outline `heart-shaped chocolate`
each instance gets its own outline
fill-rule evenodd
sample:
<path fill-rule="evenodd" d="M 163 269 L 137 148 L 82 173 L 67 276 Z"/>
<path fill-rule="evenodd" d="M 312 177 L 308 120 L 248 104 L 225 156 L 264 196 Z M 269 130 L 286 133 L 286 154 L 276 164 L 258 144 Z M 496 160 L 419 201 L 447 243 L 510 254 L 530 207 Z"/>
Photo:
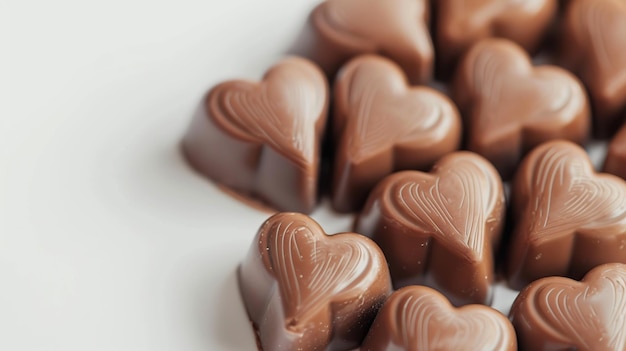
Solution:
<path fill-rule="evenodd" d="M 371 189 L 383 178 L 394 171 L 406 169 L 428 170 L 442 156 L 457 149 L 460 143 L 461 131 L 460 116 L 454 104 L 444 95 L 428 87 L 409 87 L 402 70 L 390 60 L 378 56 L 366 55 L 354 59 L 342 69 L 335 83 L 335 107 L 334 120 L 336 149 L 332 196 L 334 208 L 343 212 L 355 211 L 361 207 Z"/>
<path fill-rule="evenodd" d="M 359 234 L 345 233 L 328 236 L 316 222 L 305 215 L 293 213 L 280 213 L 273 216 L 264 223 L 253 242 L 252 248 L 240 268 L 240 289 L 249 315 L 257 331 L 263 350 L 347 350 L 359 345 L 378 310 L 391 290 L 389 275 L 383 253 L 371 240 Z"/>
<path fill-rule="evenodd" d="M 315 39 L 310 49 L 310 56 L 323 67 L 326 72 L 332 76 L 346 62 L 354 56 L 367 53 L 377 53 L 391 58 L 404 69 L 411 83 L 425 83 L 431 78 L 434 52 L 428 29 L 429 10 L 427 0 L 326 0 L 313 10 L 310 21 Z"/>
<path fill-rule="evenodd" d="M 502 229 L 504 213 L 504 198 L 502 184 L 497 172 L 487 160 L 471 152 L 455 152 L 444 157 L 436 164 L 431 172 L 405 171 L 392 174 L 379 183 L 372 192 L 362 212 L 355 222 L 355 231 L 368 236 L 378 243 L 387 258 L 394 286 L 399 287 L 414 284 L 424 284 L 437 288 L 456 305 L 472 303 L 489 303 L 491 299 L 493 276 L 493 246 L 497 244 Z"/>
<path fill-rule="evenodd" d="M 192 123 L 183 142 L 184 151 L 191 164 L 202 174 L 236 191 L 259 199 L 277 209 L 311 212 L 317 201 L 317 190 L 321 141 L 327 117 L 328 89 L 325 77 L 318 67 L 306 60 L 294 57 L 286 59 L 272 67 L 266 74 L 261 82 L 230 81 L 219 84 L 211 90 Z"/>
<path fill-rule="evenodd" d="M 577 0 L 570 3 L 565 15 L 561 41 L 562 49 L 561 62 L 564 66 L 577 73 L 589 90 L 594 109 L 594 117 L 598 133 L 602 135 L 615 132 L 626 111 L 626 3 L 622 0 Z"/>
<path fill-rule="evenodd" d="M 581 282 L 561 277 L 552 277 L 541 279 L 532 283 L 521 292 L 515 301 L 510 314 L 511 320 L 516 329 L 520 346 L 519 350 L 525 351 L 560 350 L 595 351 L 607 351 L 626 350 L 626 265 L 616 263 L 599 266 L 590 271 Z"/>
<path fill-rule="evenodd" d="M 604 165 L 604 171 L 618 176 L 626 180 L 626 122 L 624 125 L 610 143 L 608 151 Z"/>
<path fill-rule="evenodd" d="M 484 156 L 493 163 L 505 179 L 512 175 L 517 164 L 526 152 L 543 142 L 554 139 L 567 139 L 581 144 L 587 140 L 590 122 L 588 102 L 584 89 L 578 79 L 565 70 L 552 66 L 533 67 L 527 53 L 519 46 L 509 41 L 501 39 L 486 39 L 473 46 L 460 64 L 454 87 L 454 95 L 467 127 L 467 148 Z"/>
<path fill-rule="evenodd" d="M 539 146 L 525 158 L 516 175 L 512 192 L 514 211 L 517 215 L 508 258 L 508 275 L 511 286 L 518 289 L 534 280 L 548 276 L 566 276 L 579 279 L 590 269 L 603 263 L 618 262 L 626 263 L 626 181 L 610 174 L 596 174 L 587 153 L 576 144 L 564 141 L 553 141 Z"/>
<path fill-rule="evenodd" d="M 470 350 L 493 351 L 517 351 L 517 346 L 515 332 L 511 324 L 506 317 L 499 312 L 489 307 L 482 305 L 469 305 L 458 308 L 454 308 L 446 298 L 435 290 L 422 286 L 409 286 L 401 289 L 393 293 L 385 303 L 379 312 L 362 346 L 360 351 L 393 351 L 397 350 L 416 351 L 432 350 L 445 351 Z"/>
<path fill-rule="evenodd" d="M 492 37 L 500 37 L 512 40 L 521 46 L 527 51 L 533 53 L 538 49 L 550 24 L 556 13 L 558 5 L 554 0 L 440 0 L 435 2 L 437 16 L 436 21 L 436 42 L 438 59 L 443 69 L 451 69 L 466 50 L 481 39 Z"/>

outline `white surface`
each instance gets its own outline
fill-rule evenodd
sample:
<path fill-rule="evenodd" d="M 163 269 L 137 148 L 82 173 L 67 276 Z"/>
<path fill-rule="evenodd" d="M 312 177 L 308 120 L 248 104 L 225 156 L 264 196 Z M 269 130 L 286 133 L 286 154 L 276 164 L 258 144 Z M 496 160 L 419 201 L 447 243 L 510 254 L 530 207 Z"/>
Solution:
<path fill-rule="evenodd" d="M 236 288 L 235 271 L 265 215 L 234 201 L 192 172 L 181 159 L 176 146 L 205 90 L 220 80 L 237 77 L 257 77 L 293 43 L 314 0 L 233 1 L 191 0 L 168 1 L 128 0 L 91 1 L 71 0 L 0 0 L 0 227 L 0 350 L 188 350 L 257 350 Z M 329 232 L 348 230 L 351 218 L 337 218 L 324 209 L 314 215 Z M 510 297 L 497 296 L 497 306 L 505 306 Z"/>

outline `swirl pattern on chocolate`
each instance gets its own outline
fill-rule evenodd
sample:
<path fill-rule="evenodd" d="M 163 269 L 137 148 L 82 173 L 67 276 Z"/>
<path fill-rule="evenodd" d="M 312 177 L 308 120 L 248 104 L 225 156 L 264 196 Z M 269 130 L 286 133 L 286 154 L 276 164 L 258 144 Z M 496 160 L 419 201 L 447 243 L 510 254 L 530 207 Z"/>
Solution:
<path fill-rule="evenodd" d="M 594 104 L 596 123 L 601 135 L 607 132 L 613 133 L 622 119 L 626 108 L 626 2 L 619 0 L 577 0 L 571 2 L 565 14 L 562 42 L 563 50 L 561 57 L 562 64 L 577 73 L 588 88 Z"/>
<path fill-rule="evenodd" d="M 355 230 L 374 239 L 386 254 L 395 287 L 416 284 L 424 284 L 435 287 L 442 292 L 456 305 L 471 303 L 488 303 L 491 298 L 491 284 L 493 280 L 493 247 L 497 245 L 503 222 L 504 210 L 504 198 L 501 180 L 492 165 L 482 157 L 470 152 L 456 152 L 443 157 L 429 173 L 410 171 L 398 172 L 387 177 L 373 190 L 362 212 L 355 223 Z"/>
<path fill-rule="evenodd" d="M 616 177 L 606 174 L 596 174 L 586 152 L 577 145 L 563 141 L 554 141 L 543 145 L 532 151 L 522 165 L 515 180 L 513 198 L 515 210 L 519 215 L 519 219 L 515 226 L 509 258 L 509 269 L 513 285 L 519 287 L 533 280 L 549 275 L 568 275 L 579 278 L 588 270 L 598 264 L 612 262 L 626 262 L 626 182 Z M 585 240 L 596 243 L 590 247 L 583 247 Z"/>
<path fill-rule="evenodd" d="M 317 38 L 317 44 L 314 46 L 312 56 L 331 76 L 348 60 L 360 54 L 377 53 L 391 58 L 404 69 L 411 83 L 428 82 L 432 74 L 434 52 L 428 28 L 428 3 L 424 0 L 328 0 L 321 3 L 312 13 L 311 19 Z"/>
<path fill-rule="evenodd" d="M 450 68 L 463 53 L 474 44 L 482 39 L 493 37 L 505 38 L 514 41 L 530 53 L 534 53 L 539 47 L 556 13 L 558 5 L 555 0 L 440 0 L 435 2 L 437 9 L 436 29 L 437 47 L 440 61 L 445 68 Z"/>
<path fill-rule="evenodd" d="M 522 291 L 514 303 L 511 312 L 511 319 L 519 335 L 521 350 L 575 349 L 582 351 L 609 351 L 626 349 L 626 264 L 607 264 L 591 270 L 581 282 L 559 277 L 549 277 L 534 282 Z"/>
<path fill-rule="evenodd" d="M 429 169 L 438 158 L 458 148 L 461 135 L 460 116 L 454 104 L 441 93 L 426 87 L 410 87 L 399 67 L 389 60 L 378 56 L 364 55 L 353 60 L 342 69 L 335 85 L 335 135 L 337 144 L 333 190 L 333 203 L 336 209 L 344 211 L 357 210 L 364 202 L 368 193 L 380 179 L 394 171 L 405 169 Z"/>
<path fill-rule="evenodd" d="M 239 276 L 240 288 L 246 308 L 258 334 L 263 350 L 291 350 L 298 349 L 343 350 L 355 347 L 361 342 L 378 309 L 386 298 L 391 288 L 388 270 L 382 252 L 372 241 L 361 235 L 353 233 L 343 233 L 330 236 L 325 234 L 317 223 L 305 215 L 293 213 L 278 213 L 267 220 L 259 230 L 250 252 L 240 267 Z"/>
<path fill-rule="evenodd" d="M 590 119 L 587 98 L 583 87 L 576 77 L 564 70 L 553 66 L 545 66 L 533 67 L 529 57 L 520 47 L 509 41 L 498 39 L 488 39 L 480 42 L 471 49 L 461 64 L 454 87 L 455 97 L 468 128 L 468 149 L 484 156 L 492 162 L 505 178 L 510 177 L 517 163 L 527 151 L 543 142 L 554 139 L 567 139 L 579 143 L 585 142 L 589 132 Z"/>
<path fill-rule="evenodd" d="M 479 305 L 469 305 L 458 308 L 454 308 L 446 298 L 435 290 L 422 286 L 413 286 L 403 288 L 392 294 L 381 310 L 364 342 L 362 350 L 367 351 L 404 350 L 410 351 L 431 350 L 458 350 L 511 351 L 516 350 L 516 342 L 515 333 L 512 326 L 505 316 L 490 307 Z"/>
<path fill-rule="evenodd" d="M 301 63 L 301 59 L 291 57 L 269 70 L 261 83 L 252 83 L 240 81 L 228 82 L 217 86 L 213 91 L 210 102 L 215 118 L 221 126 L 241 135 L 242 138 L 252 138 L 259 142 L 270 146 L 285 155 L 295 155 L 294 160 L 303 167 L 312 162 L 319 147 L 317 137 L 313 132 L 319 118 L 319 112 L 325 108 L 327 98 L 325 94 L 326 82 L 318 72 Z"/>
<path fill-rule="evenodd" d="M 322 71 L 310 61 L 290 56 L 271 67 L 260 82 L 236 80 L 223 82 L 214 87 L 203 101 L 182 142 L 183 150 L 190 164 L 199 172 L 235 193 L 249 197 L 275 209 L 310 213 L 317 203 L 321 142 L 326 125 L 328 101 L 328 85 Z"/>

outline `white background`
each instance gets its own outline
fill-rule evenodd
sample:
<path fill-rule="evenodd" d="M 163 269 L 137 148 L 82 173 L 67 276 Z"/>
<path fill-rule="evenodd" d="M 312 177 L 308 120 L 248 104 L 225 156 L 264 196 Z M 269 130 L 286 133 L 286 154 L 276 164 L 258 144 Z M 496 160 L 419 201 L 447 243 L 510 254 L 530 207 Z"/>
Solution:
<path fill-rule="evenodd" d="M 218 81 L 229 78 L 256 78 L 292 47 L 315 0 L 181 0 L 177 1 L 119 0 L 97 1 L 74 0 L 0 0 L 0 350 L 203 350 L 256 350 L 253 336 L 238 295 L 234 271 L 250 245 L 252 236 L 267 215 L 238 203 L 192 172 L 179 156 L 178 143 L 204 92 Z M 348 230 L 351 218 L 337 217 L 323 208 L 314 214 L 329 232 Z M 498 305 L 511 298 L 499 294 Z"/>

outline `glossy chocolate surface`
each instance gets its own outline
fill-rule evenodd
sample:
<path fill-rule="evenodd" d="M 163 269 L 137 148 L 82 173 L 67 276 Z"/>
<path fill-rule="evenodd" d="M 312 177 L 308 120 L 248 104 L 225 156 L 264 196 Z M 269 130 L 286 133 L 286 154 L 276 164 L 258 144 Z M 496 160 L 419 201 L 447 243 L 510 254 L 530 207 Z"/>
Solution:
<path fill-rule="evenodd" d="M 626 350 L 626 264 L 607 264 L 596 268 L 589 272 L 581 282 L 561 277 L 549 277 L 534 282 L 524 289 L 514 302 L 510 315 L 513 324 L 517 332 L 519 343 L 519 350 L 524 351 L 572 350 L 583 351 L 607 351 Z"/>
<path fill-rule="evenodd" d="M 434 2 L 437 14 L 436 23 L 436 37 L 437 59 L 444 69 L 452 69 L 462 54 L 474 44 L 482 39 L 493 37 L 499 37 L 509 39 L 517 43 L 529 53 L 533 53 L 537 51 L 556 13 L 558 3 L 554 0 L 439 0 Z"/>
<path fill-rule="evenodd" d="M 194 118 L 182 144 L 186 157 L 194 168 L 207 177 L 240 193 L 258 199 L 277 209 L 310 213 L 317 202 L 321 140 L 327 118 L 328 88 L 323 72 L 308 60 L 293 57 L 285 59 L 271 68 L 260 82 L 230 81 L 219 84 L 211 90 Z"/>
<path fill-rule="evenodd" d="M 611 142 L 609 146 L 608 151 L 604 165 L 604 171 L 618 176 L 626 180 L 626 122 L 620 130 L 616 135 Z"/>
<path fill-rule="evenodd" d="M 626 2 L 622 0 L 577 0 L 570 1 L 566 11 L 560 42 L 562 46 L 561 63 L 578 74 L 589 90 L 594 109 L 594 120 L 599 136 L 614 133 L 626 115 Z"/>
<path fill-rule="evenodd" d="M 595 172 L 587 153 L 577 145 L 566 141 L 553 141 L 542 145 L 531 152 L 521 165 L 515 178 L 512 191 L 513 210 L 516 218 L 508 259 L 508 278 L 511 286 L 518 289 L 539 278 L 550 276 L 564 276 L 579 279 L 592 268 L 603 263 L 619 262 L 626 263 L 626 182 L 613 175 Z"/>
<path fill-rule="evenodd" d="M 355 231 L 368 236 L 375 240 L 386 255 L 395 288 L 413 284 L 424 284 L 438 289 L 456 305 L 475 303 L 489 304 L 492 297 L 492 283 L 494 279 L 493 247 L 498 241 L 502 230 L 505 207 L 502 182 L 497 172 L 490 163 L 478 155 L 466 151 L 452 153 L 439 160 L 430 173 L 415 171 L 405 171 L 392 174 L 379 183 L 370 195 L 366 204 L 355 224 Z"/>
<path fill-rule="evenodd" d="M 435 290 L 424 286 L 411 286 L 400 289 L 392 294 L 381 309 L 360 350 L 361 351 L 396 351 L 400 350 L 415 351 L 426 351 L 430 350 L 445 351 L 471 350 L 492 351 L 517 351 L 516 335 L 513 327 L 507 318 L 499 312 L 489 307 L 482 305 L 469 305 L 458 308 L 454 308 L 444 296 Z"/>
<path fill-rule="evenodd" d="M 516 166 L 524 154 L 529 150 L 545 141 L 556 139 L 565 139 L 583 144 L 587 139 L 590 126 L 590 116 L 587 98 L 583 87 L 576 77 L 561 68 L 547 65 L 534 67 L 525 51 L 517 45 L 507 40 L 499 39 L 485 39 L 472 47 L 459 66 L 454 87 L 455 100 L 460 108 L 466 128 L 466 145 L 468 149 L 484 156 L 493 163 L 505 179 L 512 176 Z"/>
<path fill-rule="evenodd" d="M 328 0 L 321 3 L 311 14 L 310 21 L 314 38 L 309 55 L 315 62 L 319 63 L 329 76 L 333 76 L 343 64 L 352 58 L 361 54 L 376 53 L 389 57 L 403 68 L 412 83 L 426 83 L 432 76 L 434 51 L 428 28 L 429 8 L 427 0 Z"/>
<path fill-rule="evenodd" d="M 363 55 L 349 62 L 340 72 L 335 83 L 334 118 L 336 144 L 332 197 L 334 209 L 343 212 L 358 211 L 365 201 L 368 193 L 378 181 L 394 171 L 408 169 L 429 170 L 437 159 L 459 147 L 461 135 L 461 123 L 458 111 L 453 103 L 444 95 L 428 87 L 408 86 L 403 72 L 398 66 L 388 59 L 372 55 Z"/>
<path fill-rule="evenodd" d="M 314 350 L 350 350 L 361 343 L 378 310 L 391 291 L 389 274 L 383 254 L 376 244 L 360 234 L 344 233 L 328 236 L 317 223 L 306 215 L 291 213 L 280 213 L 271 217 L 263 224 L 254 240 L 251 248 L 239 271 L 239 283 L 244 304 L 257 333 L 263 351 Z"/>

